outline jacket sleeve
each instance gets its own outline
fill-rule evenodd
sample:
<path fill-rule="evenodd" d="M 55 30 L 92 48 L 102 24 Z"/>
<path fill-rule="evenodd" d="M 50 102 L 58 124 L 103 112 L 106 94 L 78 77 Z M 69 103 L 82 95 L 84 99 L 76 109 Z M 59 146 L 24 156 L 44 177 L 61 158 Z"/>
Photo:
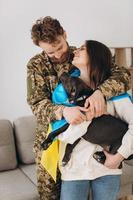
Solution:
<path fill-rule="evenodd" d="M 128 98 L 124 98 L 117 100 L 113 101 L 114 103 L 116 112 L 119 117 L 123 120 L 128 123 L 128 129 L 124 136 L 122 140 L 122 144 L 118 150 L 118 151 L 124 158 L 128 158 L 132 153 L 133 155 L 133 105 L 130 99 L 127 97 Z"/>
<path fill-rule="evenodd" d="M 121 94 L 129 90 L 131 86 L 131 77 L 130 73 L 127 68 L 123 67 L 118 67 L 117 65 L 113 64 L 112 69 L 111 68 L 112 72 L 110 78 L 106 80 L 103 84 L 101 84 L 98 88 L 104 95 L 106 99 L 107 100 L 114 96 L 120 95 Z"/>
<path fill-rule="evenodd" d="M 56 120 L 60 120 L 62 117 L 62 113 L 64 106 L 60 105 L 54 105 L 51 101 L 51 96 L 50 83 L 48 78 L 47 77 L 43 78 L 41 70 L 34 64 L 35 63 L 30 61 L 27 65 L 27 101 L 31 108 L 33 113 L 36 117 L 38 122 L 42 124 L 45 122 L 49 123 L 52 121 Z"/>

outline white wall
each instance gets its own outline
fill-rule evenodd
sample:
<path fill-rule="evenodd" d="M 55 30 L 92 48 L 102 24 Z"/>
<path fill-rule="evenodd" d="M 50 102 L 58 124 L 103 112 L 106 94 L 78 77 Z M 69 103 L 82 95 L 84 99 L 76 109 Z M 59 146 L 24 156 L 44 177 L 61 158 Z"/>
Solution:
<path fill-rule="evenodd" d="M 66 30 L 68 35 L 68 41 L 72 44 L 79 45 L 86 39 L 96 39 L 101 41 L 110 46 L 133 46 L 133 12 L 131 12 L 133 7 L 133 0 L 92 0 L 55 0 L 22 0 L 24 1 L 16 0 L 0 0 L 0 118 L 7 118 L 11 120 L 21 116 L 32 114 L 26 102 L 26 64 L 32 56 L 40 51 L 40 49 L 32 44 L 30 37 L 30 31 L 32 24 L 37 18 L 49 15 L 59 19 Z"/>

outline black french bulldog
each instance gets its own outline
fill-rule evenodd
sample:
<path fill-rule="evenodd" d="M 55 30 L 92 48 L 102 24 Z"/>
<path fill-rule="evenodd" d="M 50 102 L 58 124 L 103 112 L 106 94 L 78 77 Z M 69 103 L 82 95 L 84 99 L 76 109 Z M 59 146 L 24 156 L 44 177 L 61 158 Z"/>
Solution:
<path fill-rule="evenodd" d="M 93 119 L 91 123 L 88 127 L 87 132 L 81 137 L 84 139 L 92 143 L 97 144 L 101 146 L 111 154 L 116 154 L 117 150 L 121 145 L 122 141 L 122 139 L 124 135 L 128 129 L 128 124 L 120 119 L 113 116 L 109 114 L 107 114 Z M 85 84 L 80 78 L 70 76 L 67 72 L 66 74 L 65 72 L 61 75 L 60 80 L 64 87 L 67 93 L 69 100 L 70 103 L 73 103 L 79 106 L 84 106 L 85 101 L 94 91 Z M 69 127 L 68 123 L 62 127 L 50 133 L 46 140 L 41 144 L 42 148 L 46 150 L 53 141 L 56 136 L 57 136 L 64 131 Z M 81 138 L 77 139 L 73 144 L 67 144 L 65 154 L 62 161 L 63 165 L 66 165 L 70 159 L 73 148 L 77 145 Z M 103 164 L 104 164 L 106 157 L 103 151 L 99 151 L 99 152 L 94 153 L 93 157 L 99 162 Z M 133 154 L 127 159 L 129 160 L 133 158 Z"/>

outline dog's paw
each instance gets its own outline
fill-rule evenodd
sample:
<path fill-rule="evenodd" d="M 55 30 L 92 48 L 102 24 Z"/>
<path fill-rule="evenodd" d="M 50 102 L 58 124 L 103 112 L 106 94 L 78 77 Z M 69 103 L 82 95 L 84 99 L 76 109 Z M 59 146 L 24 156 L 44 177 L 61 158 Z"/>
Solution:
<path fill-rule="evenodd" d="M 41 146 L 43 150 L 47 150 L 48 148 L 52 143 L 50 140 L 50 142 L 46 140 L 41 144 Z"/>
<path fill-rule="evenodd" d="M 99 163 L 104 164 L 104 163 L 106 159 L 106 157 L 103 151 L 97 151 L 99 152 L 95 152 L 93 155 L 93 158 L 99 162 Z"/>

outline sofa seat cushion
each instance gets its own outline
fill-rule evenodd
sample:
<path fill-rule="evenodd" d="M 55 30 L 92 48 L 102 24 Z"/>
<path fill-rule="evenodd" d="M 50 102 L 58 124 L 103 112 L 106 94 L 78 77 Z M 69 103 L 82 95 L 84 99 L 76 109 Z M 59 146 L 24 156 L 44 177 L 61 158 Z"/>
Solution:
<path fill-rule="evenodd" d="M 125 160 L 124 162 L 129 165 L 133 167 L 133 159 L 129 160 Z"/>
<path fill-rule="evenodd" d="M 10 121 L 6 120 L 0 120 L 0 171 L 2 171 L 16 168 L 17 165 L 16 152 L 14 139 L 13 132 L 12 123 L 11 125 Z"/>
<path fill-rule="evenodd" d="M 37 189 L 36 187 L 23 172 L 19 169 L 14 169 L 16 170 L 12 170 L 3 172 L 0 173 L 0 200 L 37 200 L 38 198 Z"/>
<path fill-rule="evenodd" d="M 28 176 L 31 181 L 36 185 L 37 185 L 36 172 L 36 165 L 35 164 L 32 164 L 28 165 L 20 165 L 19 167 L 23 172 L 26 176 Z"/>
<path fill-rule="evenodd" d="M 35 134 L 36 121 L 34 116 L 27 116 L 25 117 L 21 117 L 15 120 L 14 123 L 15 136 L 16 140 L 16 145 L 19 159 L 21 163 L 26 164 L 33 164 L 35 161 L 33 151 L 33 146 L 34 142 Z"/>

